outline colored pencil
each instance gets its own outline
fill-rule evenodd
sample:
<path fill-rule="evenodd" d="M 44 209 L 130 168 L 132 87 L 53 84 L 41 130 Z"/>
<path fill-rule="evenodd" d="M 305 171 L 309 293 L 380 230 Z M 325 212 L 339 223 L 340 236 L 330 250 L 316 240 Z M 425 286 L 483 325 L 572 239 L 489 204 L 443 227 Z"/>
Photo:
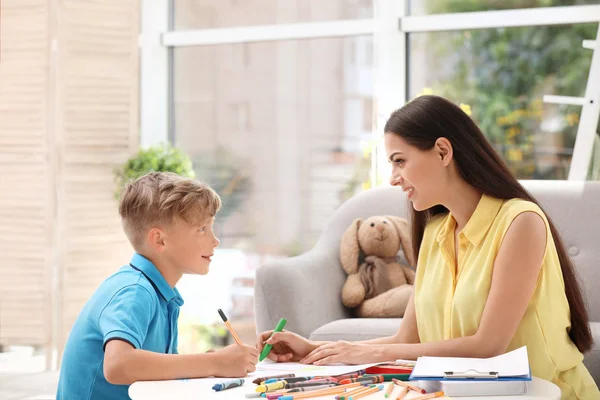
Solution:
<path fill-rule="evenodd" d="M 218 312 L 224 323 L 234 339 L 237 344 L 239 345 L 243 344 L 239 338 L 233 328 L 230 324 L 227 318 L 224 313 L 221 309 L 218 309 Z"/>
<path fill-rule="evenodd" d="M 390 396 L 394 389 L 395 385 L 394 383 L 390 383 L 389 385 L 388 383 L 388 387 L 384 396 L 386 398 L 388 398 Z"/>
<path fill-rule="evenodd" d="M 420 393 L 425 394 L 426 392 L 425 390 L 416 386 L 409 384 L 405 382 L 400 381 L 396 379 L 391 380 L 396 384 L 402 386 L 408 387 L 409 389 Z"/>

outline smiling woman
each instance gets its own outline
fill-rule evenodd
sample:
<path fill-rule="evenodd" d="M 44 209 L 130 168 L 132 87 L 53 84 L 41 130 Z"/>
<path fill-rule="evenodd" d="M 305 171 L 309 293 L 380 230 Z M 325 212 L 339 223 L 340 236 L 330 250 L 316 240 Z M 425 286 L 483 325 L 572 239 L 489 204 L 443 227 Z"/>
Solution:
<path fill-rule="evenodd" d="M 461 108 L 447 100 L 436 96 L 423 96 L 417 98 L 392 114 L 384 127 L 386 152 L 392 165 L 391 183 L 407 191 L 413 206 L 412 216 L 414 254 L 418 254 L 415 293 L 409 302 L 402 324 L 395 335 L 363 342 L 313 342 L 286 331 L 272 336 L 268 343 L 282 343 L 270 357 L 274 360 L 299 359 L 304 363 L 325 364 L 339 362 L 358 364 L 399 359 L 414 359 L 425 356 L 490 357 L 527 345 L 532 375 L 554 382 L 561 388 L 563 399 L 597 399 L 600 392 L 583 363 L 583 353 L 590 349 L 592 342 L 587 313 L 572 263 L 552 222 L 529 193 L 521 186 L 472 120 Z M 259 349 L 271 333 L 266 331 L 258 340 Z M 547 360 L 561 360 L 558 364 Z"/>

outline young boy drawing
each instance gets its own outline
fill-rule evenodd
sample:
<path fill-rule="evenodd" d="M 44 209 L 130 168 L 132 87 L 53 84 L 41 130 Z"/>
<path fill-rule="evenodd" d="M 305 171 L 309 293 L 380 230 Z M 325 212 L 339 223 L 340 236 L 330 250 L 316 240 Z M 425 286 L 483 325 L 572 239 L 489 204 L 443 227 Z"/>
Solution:
<path fill-rule="evenodd" d="M 128 386 L 136 381 L 219 376 L 240 377 L 255 370 L 258 357 L 257 349 L 249 346 L 232 345 L 213 353 L 179 355 L 177 349 L 177 321 L 183 300 L 175 287 L 183 274 L 208 274 L 212 254 L 219 243 L 212 230 L 214 219 L 221 205 L 220 197 L 205 184 L 170 173 L 149 173 L 126 186 L 123 191 L 119 207 L 123 228 L 135 252 L 130 262 L 103 282 L 82 310 L 71 331 L 64 353 L 56 399 L 128 399 Z"/>

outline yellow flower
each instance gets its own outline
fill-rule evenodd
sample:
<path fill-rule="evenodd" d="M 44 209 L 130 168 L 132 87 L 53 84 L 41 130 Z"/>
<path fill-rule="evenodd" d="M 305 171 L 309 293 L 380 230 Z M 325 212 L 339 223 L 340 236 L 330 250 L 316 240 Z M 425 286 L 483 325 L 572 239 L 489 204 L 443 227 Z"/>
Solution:
<path fill-rule="evenodd" d="M 522 161 L 523 157 L 522 151 L 520 149 L 514 148 L 507 151 L 507 156 L 510 161 Z"/>
<path fill-rule="evenodd" d="M 512 127 L 508 130 L 507 135 L 509 138 L 513 138 L 519 134 L 520 134 L 520 130 L 518 126 L 513 126 L 515 127 Z"/>
<path fill-rule="evenodd" d="M 566 119 L 569 125 L 569 126 L 573 126 L 577 124 L 579 121 L 579 115 L 576 113 L 573 113 L 566 115 Z"/>
<path fill-rule="evenodd" d="M 460 107 L 466 114 L 470 116 L 472 115 L 472 111 L 470 105 L 462 103 L 460 103 Z"/>

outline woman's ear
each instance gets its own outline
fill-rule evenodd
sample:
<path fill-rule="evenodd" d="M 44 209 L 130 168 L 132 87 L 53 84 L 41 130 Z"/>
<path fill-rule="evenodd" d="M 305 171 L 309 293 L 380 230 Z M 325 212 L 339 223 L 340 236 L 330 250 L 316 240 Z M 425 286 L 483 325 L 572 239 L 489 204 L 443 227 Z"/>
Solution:
<path fill-rule="evenodd" d="M 453 157 L 453 149 L 452 145 L 448 139 L 444 137 L 441 137 L 436 140 L 435 144 L 435 148 L 444 166 L 448 166 Z"/>

